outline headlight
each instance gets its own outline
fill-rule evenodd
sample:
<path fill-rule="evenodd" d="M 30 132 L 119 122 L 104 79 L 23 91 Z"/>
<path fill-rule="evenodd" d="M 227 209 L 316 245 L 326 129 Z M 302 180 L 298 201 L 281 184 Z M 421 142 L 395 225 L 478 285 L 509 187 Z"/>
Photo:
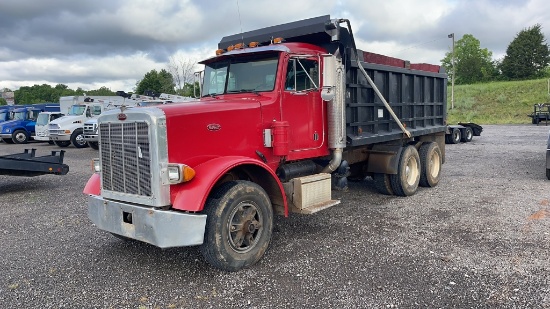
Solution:
<path fill-rule="evenodd" d="M 190 167 L 184 164 L 169 164 L 168 167 L 168 179 L 171 184 L 176 184 L 189 181 L 195 176 L 195 170 Z"/>
<path fill-rule="evenodd" d="M 100 173 L 101 171 L 100 161 L 99 158 L 96 158 L 92 159 L 92 171 L 96 173 Z"/>

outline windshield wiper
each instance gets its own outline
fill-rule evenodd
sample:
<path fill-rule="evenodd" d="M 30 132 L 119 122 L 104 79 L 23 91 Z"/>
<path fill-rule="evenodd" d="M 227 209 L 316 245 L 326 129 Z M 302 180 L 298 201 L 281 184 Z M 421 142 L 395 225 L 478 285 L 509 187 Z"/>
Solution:
<path fill-rule="evenodd" d="M 253 89 L 242 89 L 238 90 L 228 91 L 228 93 L 236 93 L 251 92 L 259 96 L 261 96 L 259 92 L 257 90 Z"/>

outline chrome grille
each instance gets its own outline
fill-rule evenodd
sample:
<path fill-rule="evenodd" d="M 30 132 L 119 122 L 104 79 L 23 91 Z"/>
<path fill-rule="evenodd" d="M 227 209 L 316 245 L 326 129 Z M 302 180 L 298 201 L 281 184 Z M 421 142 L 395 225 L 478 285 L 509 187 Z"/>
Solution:
<path fill-rule="evenodd" d="M 149 128 L 147 122 L 126 122 L 124 123 L 100 123 L 100 130 L 102 183 L 103 189 L 118 192 L 148 197 L 152 195 L 151 182 L 151 160 L 149 134 Z"/>

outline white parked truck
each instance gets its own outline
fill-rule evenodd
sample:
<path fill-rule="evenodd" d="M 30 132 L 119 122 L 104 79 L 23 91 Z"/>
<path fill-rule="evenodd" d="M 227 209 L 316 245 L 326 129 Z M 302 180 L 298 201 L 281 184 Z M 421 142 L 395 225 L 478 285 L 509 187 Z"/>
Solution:
<path fill-rule="evenodd" d="M 61 117 L 50 122 L 48 127 L 49 139 L 55 143 L 58 147 L 68 147 L 71 143 L 77 148 L 83 148 L 88 146 L 83 136 L 83 125 L 88 119 L 99 116 L 104 111 L 119 107 L 123 105 L 132 106 L 136 106 L 136 100 L 117 96 L 71 96 L 59 98 L 62 106 L 67 102 L 71 103 L 68 111 L 65 116 Z"/>

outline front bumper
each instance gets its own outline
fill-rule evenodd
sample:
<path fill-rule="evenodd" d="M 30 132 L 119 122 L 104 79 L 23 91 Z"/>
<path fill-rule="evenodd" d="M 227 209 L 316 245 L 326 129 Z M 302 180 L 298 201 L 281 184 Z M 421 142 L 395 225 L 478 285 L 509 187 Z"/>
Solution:
<path fill-rule="evenodd" d="M 91 142 L 98 142 L 99 140 L 98 135 L 90 135 L 84 134 L 84 136 L 83 136 L 86 141 Z"/>
<path fill-rule="evenodd" d="M 10 133 L 2 133 L 1 135 L 0 133 L 0 138 L 12 139 L 10 138 L 12 138 L 12 134 Z"/>
<path fill-rule="evenodd" d="M 50 140 L 49 136 L 34 136 L 34 140 L 41 141 L 48 141 Z"/>
<path fill-rule="evenodd" d="M 163 248 L 188 246 L 199 245 L 203 243 L 207 215 L 183 213 L 170 210 L 159 210 L 151 207 L 147 207 L 110 200 L 106 200 L 100 196 L 94 196 L 90 195 L 88 201 L 88 215 L 91 221 L 99 228 L 106 231 L 148 243 Z"/>
<path fill-rule="evenodd" d="M 55 141 L 70 141 L 71 136 L 69 135 L 64 135 L 50 134 L 49 139 Z"/>

